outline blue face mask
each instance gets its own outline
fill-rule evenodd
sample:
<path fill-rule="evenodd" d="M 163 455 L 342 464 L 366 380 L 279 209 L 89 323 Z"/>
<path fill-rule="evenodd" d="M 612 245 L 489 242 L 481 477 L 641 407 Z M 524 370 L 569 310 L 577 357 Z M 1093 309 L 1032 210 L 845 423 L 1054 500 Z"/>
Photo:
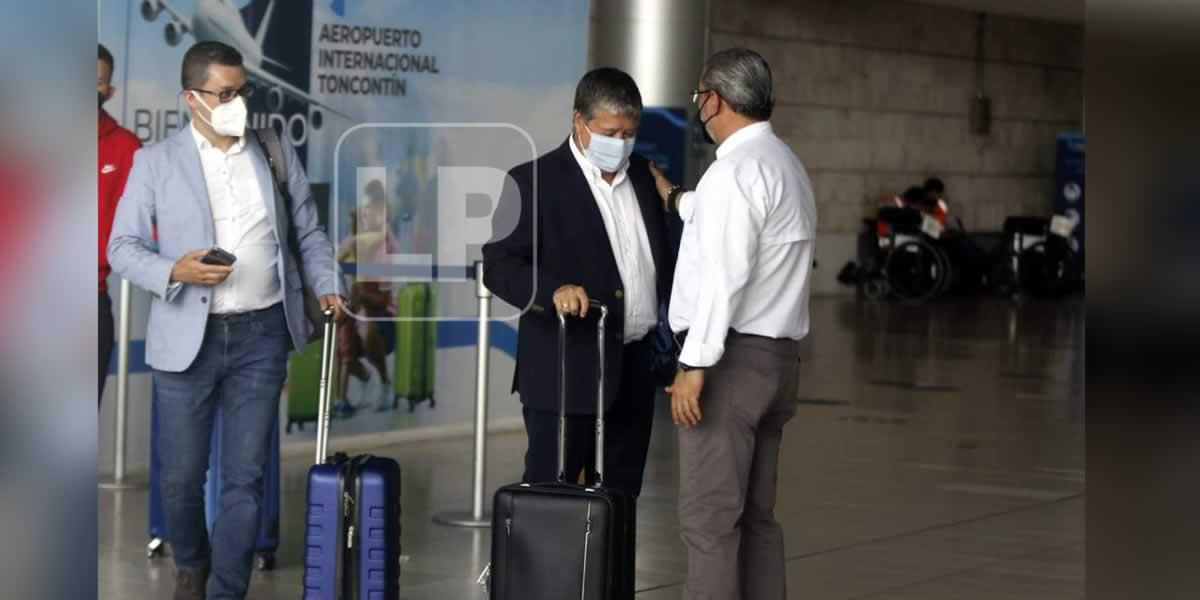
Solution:
<path fill-rule="evenodd" d="M 591 136 L 589 145 L 584 152 L 589 161 L 603 172 L 612 173 L 619 171 L 627 162 L 633 151 L 636 138 L 621 139 L 594 133 L 585 125 L 585 129 Z"/>

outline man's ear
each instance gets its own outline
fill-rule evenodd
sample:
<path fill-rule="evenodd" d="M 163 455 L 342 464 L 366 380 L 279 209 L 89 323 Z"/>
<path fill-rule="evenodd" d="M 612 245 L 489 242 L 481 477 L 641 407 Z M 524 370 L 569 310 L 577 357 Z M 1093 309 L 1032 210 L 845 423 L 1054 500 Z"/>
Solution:
<path fill-rule="evenodd" d="M 194 114 L 204 106 L 197 101 L 194 93 L 189 91 L 184 91 L 182 94 L 184 102 L 190 113 Z"/>
<path fill-rule="evenodd" d="M 574 110 L 572 120 L 572 132 L 575 137 L 577 143 L 582 147 L 583 141 L 583 136 L 587 133 L 584 131 L 585 127 L 585 121 L 582 113 Z"/>

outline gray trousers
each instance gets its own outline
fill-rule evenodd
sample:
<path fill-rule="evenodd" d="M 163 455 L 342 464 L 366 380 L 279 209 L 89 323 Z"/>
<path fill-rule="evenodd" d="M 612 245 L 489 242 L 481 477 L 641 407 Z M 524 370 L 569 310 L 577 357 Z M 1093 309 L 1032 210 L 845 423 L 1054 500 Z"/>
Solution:
<path fill-rule="evenodd" d="M 688 571 L 684 598 L 690 600 L 786 600 L 786 581 L 783 533 L 774 516 L 779 454 L 783 427 L 796 411 L 799 342 L 729 333 L 722 361 L 705 372 L 705 384 L 700 401 L 703 421 L 693 429 L 679 428 L 680 467 L 680 517 L 682 537 L 688 553 Z"/>

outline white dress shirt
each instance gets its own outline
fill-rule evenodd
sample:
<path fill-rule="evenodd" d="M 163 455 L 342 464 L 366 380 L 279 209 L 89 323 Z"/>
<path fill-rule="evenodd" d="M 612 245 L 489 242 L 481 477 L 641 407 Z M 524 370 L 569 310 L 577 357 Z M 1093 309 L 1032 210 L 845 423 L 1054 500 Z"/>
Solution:
<path fill-rule="evenodd" d="M 591 189 L 608 235 L 613 255 L 624 287 L 624 343 L 630 343 L 643 339 L 657 324 L 657 309 L 656 270 L 644 222 L 633 185 L 627 178 L 627 164 L 617 172 L 611 185 L 603 180 L 601 170 L 593 165 L 582 153 L 571 135 L 569 145 Z"/>
<path fill-rule="evenodd" d="M 278 271 L 279 244 L 268 215 L 266 202 L 274 201 L 274 197 L 264 197 L 264 187 L 260 182 L 257 161 L 264 160 L 247 146 L 245 138 L 240 138 L 226 153 L 213 145 L 192 126 L 192 132 L 199 151 L 213 218 L 216 245 L 237 257 L 229 278 L 213 288 L 210 312 L 219 314 L 244 312 L 270 307 L 284 298 Z M 268 180 L 267 189 L 274 189 Z"/>
<path fill-rule="evenodd" d="M 680 203 L 680 214 L 685 224 L 676 268 L 669 318 L 673 332 L 689 331 L 678 361 L 695 368 L 716 365 L 723 353 L 728 330 L 774 338 L 800 339 L 808 333 L 811 272 L 817 218 L 812 189 L 806 171 L 791 149 L 774 134 L 769 122 L 759 122 L 735 132 L 716 149 L 716 160 L 702 177 L 695 192 L 686 194 Z"/>

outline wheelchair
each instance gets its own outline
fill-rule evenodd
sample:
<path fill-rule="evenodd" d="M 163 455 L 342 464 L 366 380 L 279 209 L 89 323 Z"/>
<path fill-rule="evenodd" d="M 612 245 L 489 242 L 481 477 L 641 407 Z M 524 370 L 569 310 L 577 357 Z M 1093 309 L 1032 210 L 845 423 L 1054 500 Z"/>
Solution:
<path fill-rule="evenodd" d="M 950 287 L 953 280 L 950 256 L 937 241 L 943 230 L 938 221 L 915 209 L 904 207 L 886 206 L 880 208 L 877 219 L 864 219 L 865 229 L 861 235 L 859 252 L 862 267 L 859 276 L 860 288 L 868 298 L 875 300 L 893 297 L 905 302 L 917 303 L 929 301 L 943 295 Z"/>
<path fill-rule="evenodd" d="M 1081 279 L 1082 270 L 1072 234 L 1075 223 L 1062 215 L 1049 218 L 1025 216 L 1011 216 L 1004 223 L 1004 242 L 1001 255 L 990 278 L 996 291 L 1018 301 L 1026 297 L 1049 299 L 1060 298 L 1075 290 Z"/>

